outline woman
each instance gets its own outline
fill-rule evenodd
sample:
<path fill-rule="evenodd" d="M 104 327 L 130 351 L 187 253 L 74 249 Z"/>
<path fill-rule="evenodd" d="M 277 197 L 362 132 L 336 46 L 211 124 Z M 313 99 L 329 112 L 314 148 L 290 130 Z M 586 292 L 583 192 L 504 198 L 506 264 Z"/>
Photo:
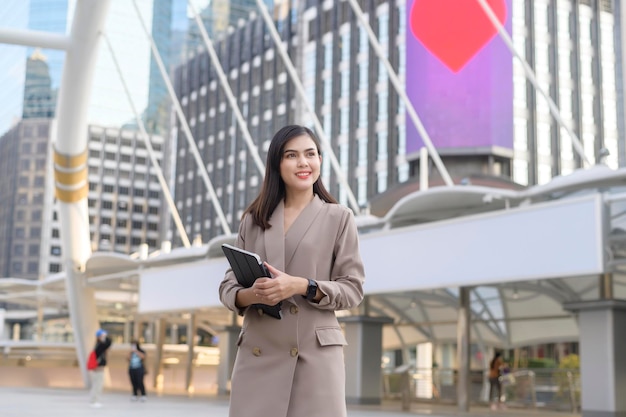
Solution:
<path fill-rule="evenodd" d="M 500 379 L 501 370 L 504 364 L 501 352 L 496 352 L 493 358 L 490 363 L 489 378 L 490 387 L 489 396 L 489 400 L 491 403 L 491 409 L 494 410 L 498 409 L 498 406 L 504 406 L 501 404 L 502 394 L 502 385 Z M 494 394 L 497 395 L 494 402 Z"/>
<path fill-rule="evenodd" d="M 90 401 L 90 405 L 95 408 L 103 407 L 100 401 L 103 390 L 104 370 L 107 365 L 107 351 L 111 345 L 112 341 L 104 329 L 98 329 L 95 335 L 96 337 L 96 342 L 94 348 L 95 355 L 97 359 L 97 367 L 90 371 L 91 379 Z"/>
<path fill-rule="evenodd" d="M 280 129 L 271 141 L 268 151 L 265 178 L 259 195 L 245 212 L 240 225 L 236 246 L 260 254 L 273 278 L 258 278 L 251 288 L 243 288 L 229 269 L 220 286 L 220 299 L 226 307 L 244 316 L 231 383 L 230 417 L 262 416 L 283 417 L 346 417 L 343 347 L 346 343 L 334 311 L 355 308 L 363 299 L 364 270 L 359 252 L 357 231 L 352 212 L 336 202 L 323 185 L 320 176 L 321 157 L 318 139 L 311 130 L 305 127 L 292 125 Z M 282 319 L 278 320 L 263 313 L 261 309 L 249 307 L 254 304 L 275 305 L 282 301 Z"/>
<path fill-rule="evenodd" d="M 129 369 L 129 375 L 132 386 L 132 390 L 133 394 L 131 398 L 132 401 L 137 401 L 138 397 L 138 394 L 141 394 L 141 400 L 142 402 L 146 401 L 146 393 L 144 383 L 145 368 L 144 361 L 146 356 L 145 351 L 141 348 L 139 343 L 136 339 L 131 342 L 131 350 L 128 355 Z"/>

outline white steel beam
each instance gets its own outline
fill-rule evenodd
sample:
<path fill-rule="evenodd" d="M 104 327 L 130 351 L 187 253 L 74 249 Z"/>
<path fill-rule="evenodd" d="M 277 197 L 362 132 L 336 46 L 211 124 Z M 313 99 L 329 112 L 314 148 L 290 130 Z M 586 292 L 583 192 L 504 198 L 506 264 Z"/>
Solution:
<path fill-rule="evenodd" d="M 66 56 L 58 102 L 56 135 L 54 139 L 55 159 L 55 171 L 60 172 L 65 168 L 72 169 L 84 162 L 82 169 L 86 171 L 86 157 L 88 130 L 88 112 L 94 71 L 97 58 L 99 35 L 104 26 L 110 0 L 82 0 L 77 2 L 71 32 L 71 42 Z M 98 326 L 94 290 L 84 285 L 84 266 L 91 253 L 91 248 L 85 176 L 84 183 L 76 182 L 67 187 L 61 187 L 57 180 L 56 190 L 59 201 L 59 210 L 68 303 L 75 339 L 79 366 L 84 382 L 88 385 L 88 375 L 85 365 L 88 351 L 92 348 L 95 332 Z"/>
<path fill-rule="evenodd" d="M 385 55 L 381 46 L 356 0 L 348 0 L 359 22 L 366 32 L 372 47 L 380 61 L 384 64 L 391 82 L 398 95 L 405 105 L 406 110 L 409 116 L 419 133 L 434 163 L 447 186 L 453 186 L 454 184 L 449 174 L 420 119 L 412 103 L 409 99 L 399 78 Z M 420 158 L 420 164 L 423 162 Z"/>
<path fill-rule="evenodd" d="M 344 173 L 333 151 L 331 143 L 325 132 L 321 123 L 311 104 L 304 89 L 303 85 L 280 37 L 265 5 L 262 0 L 255 0 L 260 11 L 265 23 L 274 42 L 276 50 L 282 58 L 286 69 L 300 97 L 303 104 L 311 117 L 318 135 L 330 160 L 333 169 L 341 185 L 345 191 L 349 202 L 355 214 L 359 215 L 361 210 Z"/>
<path fill-rule="evenodd" d="M 43 48 L 47 49 L 68 50 L 70 46 L 71 41 L 69 36 L 55 33 L 40 31 L 15 29 L 11 28 L 0 28 L 0 43 Z"/>
<path fill-rule="evenodd" d="M 181 124 L 181 127 L 184 133 L 188 143 L 190 151 L 194 157 L 195 161 L 198 166 L 198 171 L 202 178 L 207 189 L 214 208 L 218 216 L 224 234 L 231 234 L 231 230 L 227 221 L 212 183 L 208 175 L 206 167 L 199 152 L 198 147 L 196 143 L 179 101 L 176 96 L 175 92 L 153 38 L 149 32 L 135 0 L 131 0 L 145 35 L 150 43 L 152 52 L 167 89 L 175 111 Z"/>

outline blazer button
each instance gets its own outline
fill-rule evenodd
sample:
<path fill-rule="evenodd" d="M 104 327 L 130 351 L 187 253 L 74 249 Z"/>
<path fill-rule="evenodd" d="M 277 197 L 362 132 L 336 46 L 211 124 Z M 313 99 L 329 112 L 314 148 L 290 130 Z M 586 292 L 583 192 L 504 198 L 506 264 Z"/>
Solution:
<path fill-rule="evenodd" d="M 291 315 L 292 314 L 297 314 L 298 312 L 298 307 L 294 305 L 293 304 L 290 308 Z"/>
<path fill-rule="evenodd" d="M 264 312 L 262 308 L 258 308 L 257 311 L 257 312 L 259 316 L 263 316 L 264 314 Z"/>
<path fill-rule="evenodd" d="M 261 354 L 261 349 L 258 347 L 254 347 L 252 350 L 253 355 L 259 357 Z"/>
<path fill-rule="evenodd" d="M 290 353 L 292 357 L 296 357 L 298 354 L 298 349 L 294 347 L 294 348 L 291 349 Z"/>

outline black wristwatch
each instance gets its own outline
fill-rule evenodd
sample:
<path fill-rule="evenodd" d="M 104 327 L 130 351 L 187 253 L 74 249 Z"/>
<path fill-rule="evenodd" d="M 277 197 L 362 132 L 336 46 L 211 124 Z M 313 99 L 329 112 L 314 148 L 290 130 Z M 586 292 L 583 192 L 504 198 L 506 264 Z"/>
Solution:
<path fill-rule="evenodd" d="M 302 296 L 304 297 L 309 301 L 313 301 L 317 293 L 317 290 L 318 286 L 317 282 L 312 279 L 308 279 L 308 285 L 307 289 L 306 296 Z"/>

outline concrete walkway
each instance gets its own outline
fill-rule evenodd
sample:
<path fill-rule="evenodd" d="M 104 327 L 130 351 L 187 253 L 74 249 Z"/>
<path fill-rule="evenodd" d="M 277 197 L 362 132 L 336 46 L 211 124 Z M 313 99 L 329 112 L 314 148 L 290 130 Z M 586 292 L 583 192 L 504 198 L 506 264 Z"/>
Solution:
<path fill-rule="evenodd" d="M 228 417 L 228 400 L 223 398 L 196 397 L 192 398 L 172 395 L 158 396 L 149 396 L 146 402 L 131 402 L 129 395 L 118 392 L 105 392 L 102 400 L 103 408 L 94 409 L 88 405 L 88 392 L 84 390 L 25 388 L 9 388 L 1 387 L 0 392 L 0 417 L 9 417 L 138 417 Z M 557 412 L 517 410 L 491 411 L 483 407 L 474 407 L 470 413 L 459 413 L 454 406 L 447 406 L 424 404 L 413 404 L 410 412 L 401 412 L 399 403 L 393 402 L 378 406 L 349 406 L 348 417 L 397 417 L 413 415 L 427 415 L 433 417 L 443 417 L 463 415 L 469 417 L 491 417 L 496 416 L 519 417 L 580 417 L 580 415 Z"/>

